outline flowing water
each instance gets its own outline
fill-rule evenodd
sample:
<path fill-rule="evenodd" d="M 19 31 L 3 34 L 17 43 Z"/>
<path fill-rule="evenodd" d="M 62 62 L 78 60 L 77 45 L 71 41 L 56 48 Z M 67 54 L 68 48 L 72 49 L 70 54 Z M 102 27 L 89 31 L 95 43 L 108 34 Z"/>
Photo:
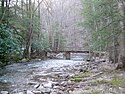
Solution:
<path fill-rule="evenodd" d="M 37 79 L 41 74 L 42 76 L 47 74 L 49 69 L 49 75 L 51 75 L 51 71 L 50 69 L 56 70 L 55 72 L 59 73 L 58 72 L 58 70 L 62 68 L 62 67 L 65 68 L 65 66 L 73 66 L 73 65 L 78 63 L 82 61 L 66 60 L 46 60 L 44 61 L 34 62 L 20 63 L 12 64 L 0 69 L 0 91 L 18 92 L 23 90 L 25 89 L 29 89 L 30 87 L 28 85 L 31 81 L 33 85 L 33 82 L 35 82 L 39 83 L 38 79 Z M 48 79 L 47 77 L 46 79 Z"/>

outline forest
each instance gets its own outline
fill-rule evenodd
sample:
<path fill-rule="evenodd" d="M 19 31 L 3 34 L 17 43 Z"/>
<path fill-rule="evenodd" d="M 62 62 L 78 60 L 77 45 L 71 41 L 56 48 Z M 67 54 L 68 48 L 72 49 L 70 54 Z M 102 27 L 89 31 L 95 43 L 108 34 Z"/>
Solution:
<path fill-rule="evenodd" d="M 83 45 L 87 45 L 91 51 L 105 51 L 109 52 L 109 59 L 115 63 L 122 62 L 124 67 L 125 67 L 124 53 L 125 49 L 124 44 L 125 46 L 124 39 L 124 0 L 122 1 L 116 0 L 112 0 L 108 1 L 108 0 L 103 1 L 93 0 L 82 0 L 78 2 L 79 1 L 76 2 L 77 6 L 72 9 L 72 7 L 66 11 L 67 6 L 70 6 L 65 4 L 70 2 L 63 0 L 61 4 L 58 0 L 56 4 L 54 4 L 57 1 L 48 1 L 44 0 L 40 1 L 32 0 L 1 0 L 0 15 L 0 28 L 0 60 L 1 64 L 6 63 L 12 60 L 17 61 L 25 57 L 25 58 L 29 58 L 29 59 L 33 57 L 33 54 L 42 56 L 44 52 L 62 49 L 66 43 L 66 41 L 71 41 L 71 38 L 67 39 L 65 38 L 74 35 L 66 36 L 65 32 L 66 33 L 71 32 L 75 32 L 71 29 L 66 29 L 69 28 L 82 28 L 79 30 L 81 30 L 84 38 L 80 39 L 85 42 L 84 43 Z M 59 15 L 58 11 L 54 6 L 58 7 L 59 2 L 61 7 L 60 10 L 62 14 Z M 70 26 L 70 24 L 75 24 L 73 23 L 77 24 L 74 26 Z M 74 37 L 79 38 L 79 34 L 78 36 L 74 36 Z M 66 13 L 65 16 L 67 17 L 64 17 L 64 13 Z M 73 34 L 76 35 L 77 31 Z M 80 12 L 76 12 L 78 9 Z M 65 6 L 66 8 L 62 8 Z M 71 21 L 67 20 L 71 19 Z M 74 42 L 75 40 L 72 39 Z M 55 18 L 57 17 L 58 19 Z"/>
<path fill-rule="evenodd" d="M 125 0 L 0 0 L 0 89 L 1 93 L 0 94 L 125 94 L 125 79 L 121 79 L 124 78 L 125 60 Z M 89 79 L 92 75 L 92 80 L 96 76 L 100 75 L 101 78 L 102 74 L 106 79 L 108 72 L 111 81 L 108 81 L 102 78 L 96 80 L 96 84 L 109 84 L 113 86 L 112 92 L 105 93 L 100 91 L 93 91 L 94 89 L 89 93 L 79 93 L 73 90 L 79 88 L 81 92 L 82 85 L 85 85 L 85 83 L 81 83 L 79 87 L 75 87 L 71 84 L 78 85 L 76 83 L 84 82 L 82 78 L 89 77 L 85 79 Z M 21 79 L 26 77 L 26 80 L 31 81 L 30 77 L 28 73 L 30 70 L 32 74 L 32 80 L 39 81 L 36 83 L 34 82 L 30 83 L 29 81 L 30 86 L 27 86 L 23 93 L 18 93 L 23 89 L 19 85 L 21 84 L 22 87 L 25 86 Z M 83 65 L 81 67 L 81 63 L 75 61 L 69 60 L 65 60 L 61 58 L 62 62 L 58 57 L 62 57 L 60 56 L 68 58 L 73 57 L 82 57 L 84 60 L 81 61 Z M 35 84 L 34 88 L 42 90 L 47 91 L 42 93 L 42 91 L 36 92 L 28 93 L 28 88 Z M 9 84 L 8 86 L 9 80 L 13 86 L 13 84 L 18 83 L 16 87 L 15 85 L 14 88 L 18 88 L 16 93 L 11 87 L 9 91 L 13 93 L 9 93 L 8 90 Z M 53 89 L 53 85 L 57 82 L 57 79 L 63 80 L 66 79 L 61 84 Z M 13 82 L 12 77 L 6 75 L 10 69 L 15 77 Z M 101 65 L 101 69 L 105 66 L 110 69 L 99 70 L 95 72 L 95 67 L 100 67 Z M 44 82 L 43 79 L 48 81 L 47 88 L 44 90 L 46 84 L 42 84 L 42 89 L 41 88 L 41 83 Z M 41 71 L 45 72 L 45 75 L 34 75 L 37 71 L 41 72 Z M 57 93 L 61 89 L 61 85 L 66 88 L 61 93 Z M 88 54 L 83 52 L 90 52 L 89 55 L 85 61 L 85 58 Z M 54 68 L 57 67 L 57 71 L 53 75 Z M 62 74 L 55 74 L 59 70 Z M 52 79 L 56 79 L 56 82 L 52 82 L 51 83 Z M 114 89 L 118 93 L 112 93 Z M 76 68 L 71 67 L 72 63 L 77 65 L 72 65 Z M 43 77 L 42 81 L 37 78 Z M 94 74 L 89 70 L 94 70 Z M 95 85 L 95 81 L 90 83 Z M 81 73 L 76 73 L 77 70 Z M 72 83 L 69 84 L 69 79 Z M 43 70 L 39 68 L 42 66 Z M 70 65 L 64 65 L 68 63 Z M 32 67 L 36 65 L 38 67 Z M 11 66 L 13 69 L 15 70 L 11 70 Z M 51 73 L 48 76 L 47 73 Z M 117 75 L 117 78 L 113 77 Z M 20 79 L 19 83 L 17 79 Z M 48 85 L 50 86 L 48 91 Z M 26 72 L 24 71 L 26 67 Z M 20 76 L 17 74 L 20 73 Z M 73 73 L 75 73 L 72 77 Z M 117 74 L 121 74 L 120 76 Z M 16 78 L 18 76 L 20 78 Z M 45 62 L 41 63 L 38 62 Z"/>

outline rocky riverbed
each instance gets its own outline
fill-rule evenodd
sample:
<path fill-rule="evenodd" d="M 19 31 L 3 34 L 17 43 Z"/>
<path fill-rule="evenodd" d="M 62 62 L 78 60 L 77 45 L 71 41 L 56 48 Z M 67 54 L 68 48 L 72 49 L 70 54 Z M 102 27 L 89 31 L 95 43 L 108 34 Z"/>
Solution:
<path fill-rule="evenodd" d="M 0 86 L 1 92 L 1 94 L 125 94 L 125 72 L 120 70 L 115 70 L 115 65 L 110 63 L 107 61 L 100 60 L 95 62 L 80 61 L 76 61 L 68 60 L 70 61 L 53 60 L 50 65 L 50 61 L 49 63 L 42 62 L 37 63 L 30 63 L 22 65 L 23 64 L 16 64 L 5 67 L 8 69 L 3 76 L 2 74 L 0 80 L 1 82 Z M 15 65 L 16 69 L 12 69 Z"/>

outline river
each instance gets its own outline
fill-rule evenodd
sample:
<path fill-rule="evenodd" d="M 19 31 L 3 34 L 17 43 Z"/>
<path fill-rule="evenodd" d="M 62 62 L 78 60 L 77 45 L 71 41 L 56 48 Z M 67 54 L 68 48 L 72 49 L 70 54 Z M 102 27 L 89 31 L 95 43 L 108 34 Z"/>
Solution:
<path fill-rule="evenodd" d="M 0 91 L 16 92 L 15 93 L 15 94 L 19 94 L 17 93 L 20 92 L 24 90 L 33 90 L 34 86 L 40 83 L 46 82 L 52 80 L 53 80 L 53 78 L 52 76 L 56 77 L 54 76 L 56 75 L 61 75 L 62 72 L 66 71 L 66 68 L 69 68 L 75 65 L 76 64 L 80 63 L 82 61 L 70 60 L 58 60 L 54 59 L 56 60 L 50 59 L 52 60 L 47 60 L 43 61 L 35 62 L 19 63 L 8 65 L 5 67 L 0 69 Z"/>

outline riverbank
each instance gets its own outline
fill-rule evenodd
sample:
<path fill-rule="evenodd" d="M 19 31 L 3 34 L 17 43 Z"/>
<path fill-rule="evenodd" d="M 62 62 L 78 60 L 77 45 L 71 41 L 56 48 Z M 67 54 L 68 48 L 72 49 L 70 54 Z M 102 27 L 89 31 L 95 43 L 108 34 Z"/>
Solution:
<path fill-rule="evenodd" d="M 79 73 L 72 78 L 78 79 L 79 79 L 79 80 L 78 84 L 80 88 L 77 88 L 72 92 L 69 94 L 125 94 L 125 71 L 119 70 L 114 70 L 116 69 L 116 65 L 106 62 L 102 62 L 104 63 L 98 64 L 98 68 L 95 72 L 95 70 L 88 71 L 90 72 L 83 73 Z"/>

